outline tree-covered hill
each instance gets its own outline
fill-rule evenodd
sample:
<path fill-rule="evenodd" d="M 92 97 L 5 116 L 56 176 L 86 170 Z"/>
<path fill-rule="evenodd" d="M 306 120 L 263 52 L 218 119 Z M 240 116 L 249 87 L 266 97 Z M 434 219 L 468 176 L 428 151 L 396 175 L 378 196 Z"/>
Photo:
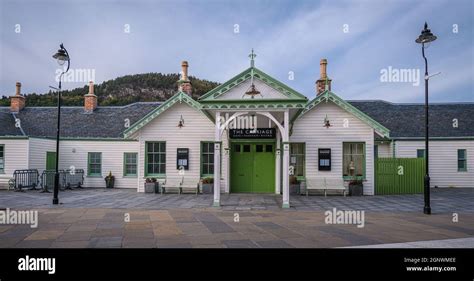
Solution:
<path fill-rule="evenodd" d="M 109 80 L 95 86 L 95 93 L 98 97 L 98 105 L 124 105 L 141 101 L 163 101 L 175 94 L 178 88 L 177 81 L 180 79 L 178 74 L 147 73 L 143 74 L 128 75 Z M 32 93 L 26 94 L 26 106 L 56 106 L 56 101 L 57 93 L 50 91 L 47 93 L 42 94 Z M 63 105 L 76 106 L 82 106 L 84 101 L 84 95 L 88 93 L 88 85 L 83 86 L 85 87 L 62 91 L 62 98 Z M 190 78 L 193 88 L 193 97 L 197 98 L 220 84 L 219 83 L 198 79 L 191 76 Z M 7 106 L 11 104 L 8 96 L 3 96 L 0 100 L 0 106 Z"/>

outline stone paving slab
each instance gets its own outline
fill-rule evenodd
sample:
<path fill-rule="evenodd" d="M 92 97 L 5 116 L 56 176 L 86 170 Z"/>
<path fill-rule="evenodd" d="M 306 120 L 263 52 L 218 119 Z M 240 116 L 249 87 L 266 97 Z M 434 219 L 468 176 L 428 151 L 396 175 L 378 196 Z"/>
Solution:
<path fill-rule="evenodd" d="M 458 222 L 453 222 L 451 214 L 436 214 L 428 216 L 418 212 L 393 212 L 387 213 L 366 211 L 365 226 L 361 228 L 351 224 L 326 224 L 323 211 L 302 211 L 296 212 L 285 210 L 274 211 L 264 210 L 249 211 L 237 221 L 230 219 L 238 211 L 227 211 L 219 209 L 195 209 L 160 211 L 160 216 L 167 220 L 157 221 L 149 219 L 157 214 L 155 210 L 122 209 L 88 209 L 58 208 L 59 215 L 49 219 L 44 223 L 39 223 L 37 228 L 32 228 L 28 225 L 3 225 L 0 234 L 0 247 L 5 248 L 15 247 L 22 248 L 117 248 L 121 247 L 130 248 L 203 248 L 283 248 L 295 247 L 299 248 L 340 247 L 401 243 L 399 247 L 416 247 L 412 242 L 421 241 L 434 241 L 430 245 L 455 245 L 435 241 L 460 238 L 474 238 L 474 214 L 463 214 Z M 129 222 L 107 222 L 108 218 L 119 218 L 121 212 L 132 214 Z M 69 224 L 63 224 L 62 218 L 72 216 L 76 212 L 82 214 Z M 50 209 L 39 209 L 39 218 L 49 215 Z M 102 219 L 90 219 L 90 213 L 103 213 Z M 189 222 L 182 222 L 181 218 L 195 218 Z M 458 240 L 467 242 L 466 247 L 472 244 L 472 240 Z M 133 214 L 140 214 L 134 222 Z M 457 242 L 457 247 L 464 242 Z M 54 225 L 60 226 L 55 230 Z"/>
<path fill-rule="evenodd" d="M 249 247 L 264 248 L 294 247 L 301 248 L 337 247 L 391 245 L 395 247 L 458 247 L 466 242 L 466 247 L 471 247 L 474 236 L 474 189 L 434 189 L 432 193 L 433 214 L 429 216 L 422 214 L 422 195 L 374 196 L 354 197 L 330 196 L 291 196 L 291 209 L 281 209 L 281 195 L 222 194 L 222 208 L 211 207 L 212 195 L 145 194 L 130 190 L 85 189 L 61 192 L 60 200 L 63 204 L 56 206 L 51 205 L 51 195 L 30 191 L 20 193 L 0 190 L 0 208 L 39 210 L 38 227 L 33 229 L 28 225 L 0 225 L 0 248 L 20 247 L 25 248 L 130 248 L 245 248 Z M 363 228 L 345 224 L 325 224 L 325 212 L 334 209 L 342 210 L 365 210 L 365 224 Z M 458 222 L 453 222 L 453 213 L 458 213 Z M 433 241 L 418 245 L 416 241 Z"/>
<path fill-rule="evenodd" d="M 139 193 L 134 189 L 100 189 L 86 188 L 73 190 L 61 191 L 59 195 L 61 206 L 55 206 L 51 205 L 52 195 L 36 191 L 16 192 L 4 190 L 0 190 L 0 208 L 61 208 L 132 209 L 160 210 L 179 209 L 183 210 L 190 209 L 205 209 L 212 208 L 213 194 L 201 194 L 197 195 L 191 194 L 151 194 Z M 386 212 L 417 212 L 423 209 L 423 194 L 414 194 L 412 195 L 384 195 L 355 197 L 345 196 L 312 196 L 290 195 L 290 210 L 296 211 L 329 210 L 333 208 L 344 210 L 364 210 Z M 431 193 L 431 202 L 433 213 L 474 213 L 474 188 L 432 188 Z M 281 210 L 281 195 L 269 194 L 221 194 L 221 210 L 236 211 L 246 213 L 250 211 L 263 210 L 276 211 Z M 105 214 L 101 211 L 91 212 L 86 209 L 81 210 L 87 214 L 83 219 L 101 219 Z M 72 221 L 76 217 L 84 215 L 79 213 L 74 213 L 62 218 L 65 223 Z M 197 219 L 191 216 L 179 218 L 184 221 L 193 221 Z M 51 212 L 51 217 L 56 217 L 58 213 Z M 179 213 L 170 215 L 180 216 Z"/>

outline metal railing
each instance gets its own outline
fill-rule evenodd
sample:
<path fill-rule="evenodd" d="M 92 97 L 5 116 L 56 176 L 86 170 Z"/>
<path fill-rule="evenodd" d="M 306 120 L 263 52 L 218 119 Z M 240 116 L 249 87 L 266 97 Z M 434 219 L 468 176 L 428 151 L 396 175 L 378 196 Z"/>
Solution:
<path fill-rule="evenodd" d="M 42 192 L 50 192 L 54 187 L 55 175 L 56 171 L 54 170 L 44 170 L 41 175 L 41 180 Z M 59 170 L 59 187 L 60 191 L 65 189 L 65 185 L 64 176 L 62 176 L 62 175 L 64 171 L 63 170 Z"/>
<path fill-rule="evenodd" d="M 82 188 L 84 181 L 84 170 L 82 169 L 69 169 L 64 171 L 65 183 L 67 189 L 71 189 L 72 187 L 81 188 Z"/>
<path fill-rule="evenodd" d="M 69 169 L 67 170 L 59 170 L 59 189 L 62 191 L 68 189 L 73 189 L 71 187 L 82 188 L 84 181 L 84 169 L 75 169 L 73 170 Z M 41 184 L 44 192 L 50 192 L 54 187 L 55 170 L 44 170 L 41 176 Z"/>
<path fill-rule="evenodd" d="M 13 186 L 16 192 L 17 191 L 23 191 L 21 190 L 25 188 L 27 189 L 36 190 L 39 185 L 39 173 L 37 169 L 25 169 L 23 170 L 15 170 L 13 174 L 14 181 Z"/>

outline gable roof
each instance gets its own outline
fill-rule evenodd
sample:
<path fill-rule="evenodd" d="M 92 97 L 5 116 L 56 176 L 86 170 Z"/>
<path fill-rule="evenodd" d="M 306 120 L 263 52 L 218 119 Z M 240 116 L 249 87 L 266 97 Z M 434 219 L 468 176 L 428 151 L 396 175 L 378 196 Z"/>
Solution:
<path fill-rule="evenodd" d="M 158 102 L 139 102 L 124 106 L 100 106 L 95 109 L 93 113 L 86 113 L 83 107 L 73 107 L 63 106 L 61 109 L 61 135 L 65 138 L 123 138 L 123 134 L 127 118 L 131 125 L 161 104 Z M 9 107 L 0 107 L 0 136 L 5 137 L 17 137 L 24 136 L 46 138 L 56 138 L 57 107 L 26 107 L 18 113 L 11 113 Z M 15 127 L 15 118 L 19 118 L 22 130 Z"/>
<path fill-rule="evenodd" d="M 307 97 L 301 94 L 295 90 L 280 82 L 257 68 L 252 66 L 228 80 L 228 81 L 218 86 L 205 94 L 199 98 L 199 101 L 204 102 L 208 102 L 217 101 L 222 102 L 222 100 L 216 100 L 217 97 L 221 96 L 238 85 L 248 80 L 252 77 L 256 78 L 278 91 L 284 95 L 290 100 L 298 100 L 303 102 L 307 101 Z"/>
<path fill-rule="evenodd" d="M 212 121 L 214 120 L 205 112 L 201 110 L 201 105 L 187 94 L 181 91 L 173 96 L 140 119 L 127 129 L 124 133 L 125 139 L 143 127 L 175 104 L 179 102 L 180 103 L 185 103 L 194 108 L 208 117 Z"/>
<path fill-rule="evenodd" d="M 330 101 L 337 105 L 341 108 L 345 110 L 350 113 L 376 130 L 377 132 L 385 137 L 390 137 L 390 130 L 363 112 L 341 98 L 332 92 L 327 90 L 326 90 L 311 101 L 307 104 L 296 119 L 301 118 L 304 114 L 308 112 L 322 102 L 326 102 Z"/>
<path fill-rule="evenodd" d="M 390 137 L 396 139 L 424 138 L 425 133 L 424 108 L 424 104 L 391 103 L 384 101 L 356 101 L 347 101 L 349 103 L 375 120 L 390 130 Z M 465 138 L 474 137 L 474 103 L 435 103 L 429 105 L 429 118 L 430 126 L 429 128 L 430 138 Z M 452 126 L 455 118 L 458 122 L 458 127 Z"/>

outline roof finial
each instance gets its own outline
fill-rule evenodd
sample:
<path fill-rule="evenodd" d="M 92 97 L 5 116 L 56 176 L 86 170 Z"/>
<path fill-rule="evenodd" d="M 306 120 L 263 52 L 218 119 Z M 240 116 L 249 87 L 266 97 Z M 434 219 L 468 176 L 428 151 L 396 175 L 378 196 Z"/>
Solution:
<path fill-rule="evenodd" d="M 249 57 L 251 60 L 251 67 L 254 67 L 254 58 L 256 57 L 256 53 L 255 55 L 254 51 L 252 47 L 251 54 L 250 53 Z"/>

